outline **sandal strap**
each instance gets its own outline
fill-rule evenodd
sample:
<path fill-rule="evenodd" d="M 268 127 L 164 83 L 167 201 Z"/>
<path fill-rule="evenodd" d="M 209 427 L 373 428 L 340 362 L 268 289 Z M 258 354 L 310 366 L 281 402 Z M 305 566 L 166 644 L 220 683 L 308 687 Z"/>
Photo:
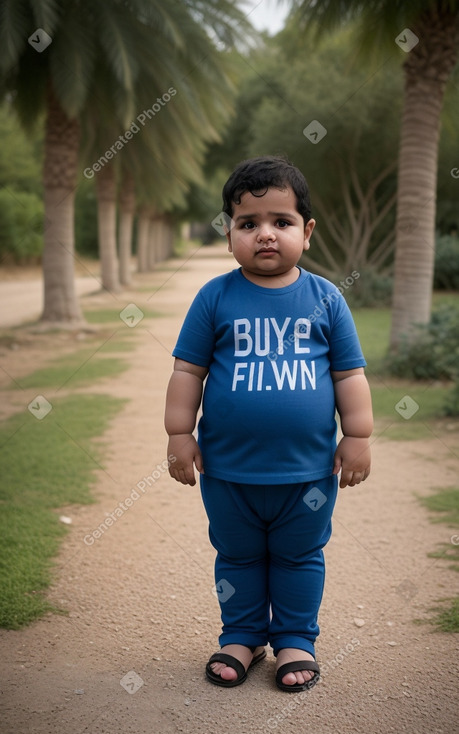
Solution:
<path fill-rule="evenodd" d="M 246 674 L 246 670 L 242 663 L 236 658 L 228 654 L 222 653 L 216 653 L 211 656 L 208 662 L 208 666 L 214 663 L 219 662 L 223 663 L 228 666 L 233 668 L 236 671 L 238 679 L 242 678 Z"/>
<path fill-rule="evenodd" d="M 296 661 L 284 664 L 279 668 L 276 674 L 276 680 L 281 681 L 284 676 L 288 673 L 293 672 L 298 672 L 302 670 L 307 670 L 311 671 L 320 676 L 320 668 L 317 662 L 310 660 L 306 660 L 302 661 Z"/>

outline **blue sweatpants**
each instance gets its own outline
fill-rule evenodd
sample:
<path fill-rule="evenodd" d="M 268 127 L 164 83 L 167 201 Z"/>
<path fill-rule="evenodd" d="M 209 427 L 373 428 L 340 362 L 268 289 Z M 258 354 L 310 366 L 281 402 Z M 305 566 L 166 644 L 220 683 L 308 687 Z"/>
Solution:
<path fill-rule="evenodd" d="M 314 655 L 314 642 L 319 633 L 317 618 L 323 592 L 325 569 L 322 550 L 331 535 L 331 518 L 337 495 L 337 476 L 332 476 L 310 483 L 274 485 L 249 485 L 230 482 L 201 475 L 201 492 L 209 523 L 209 538 L 217 553 L 215 568 L 216 593 L 219 600 L 223 625 L 219 640 L 220 646 L 236 643 L 251 647 L 271 645 L 275 655 L 284 647 L 302 649 Z"/>

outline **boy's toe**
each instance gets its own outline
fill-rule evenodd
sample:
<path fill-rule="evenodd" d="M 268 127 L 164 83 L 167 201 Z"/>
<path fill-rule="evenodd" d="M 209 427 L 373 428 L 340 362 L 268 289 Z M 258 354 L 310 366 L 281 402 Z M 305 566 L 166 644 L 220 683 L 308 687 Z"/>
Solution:
<path fill-rule="evenodd" d="M 309 671 L 304 670 L 304 671 L 291 672 L 286 674 L 282 679 L 282 683 L 285 685 L 292 685 L 299 684 L 301 685 L 309 681 L 314 675 Z"/>
<path fill-rule="evenodd" d="M 282 683 L 285 685 L 294 685 L 299 682 L 297 678 L 297 674 L 293 673 L 287 673 L 282 679 Z"/>
<path fill-rule="evenodd" d="M 223 680 L 229 680 L 229 681 L 237 679 L 237 673 L 235 669 L 222 663 L 214 663 L 210 666 L 215 674 L 220 676 Z"/>

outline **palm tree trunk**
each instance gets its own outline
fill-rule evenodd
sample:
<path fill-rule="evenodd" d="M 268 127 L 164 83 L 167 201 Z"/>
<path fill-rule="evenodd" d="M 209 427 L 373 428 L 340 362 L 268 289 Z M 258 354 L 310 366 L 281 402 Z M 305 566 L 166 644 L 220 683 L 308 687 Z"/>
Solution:
<path fill-rule="evenodd" d="M 138 222 L 137 245 L 138 272 L 148 272 L 148 250 L 149 228 L 149 214 L 147 209 L 142 208 L 139 213 Z"/>
<path fill-rule="evenodd" d="M 134 181 L 131 176 L 126 175 L 123 182 L 120 198 L 120 218 L 119 241 L 119 271 L 121 284 L 125 285 L 129 285 L 132 279 L 131 274 L 132 236 L 133 222 L 135 206 L 135 192 Z"/>
<path fill-rule="evenodd" d="M 76 296 L 74 278 L 74 202 L 77 180 L 80 127 L 77 120 L 69 120 L 57 100 L 50 86 L 47 93 L 47 113 L 44 148 L 44 167 L 43 172 L 45 221 L 43 262 L 44 304 L 41 321 L 56 324 L 73 324 L 85 322 Z"/>
<path fill-rule="evenodd" d="M 156 217 L 154 213 L 150 212 L 149 224 L 148 239 L 148 269 L 152 272 L 155 268 L 156 264 L 159 260 L 158 242 L 157 233 L 157 222 Z"/>
<path fill-rule="evenodd" d="M 174 228 L 170 216 L 167 214 L 162 217 L 163 229 L 163 234 L 162 247 L 160 253 L 160 259 L 163 260 L 169 258 L 173 254 L 174 244 Z"/>
<path fill-rule="evenodd" d="M 96 186 L 98 205 L 98 234 L 102 287 L 110 292 L 118 292 L 120 288 L 116 242 L 116 178 L 113 166 L 109 161 L 96 176 Z"/>
<path fill-rule="evenodd" d="M 439 12 L 434 8 L 423 14 L 413 30 L 421 41 L 410 51 L 405 64 L 405 95 L 401 131 L 399 160 L 394 287 L 390 348 L 395 352 L 404 334 L 409 338 L 413 337 L 415 323 L 426 323 L 430 320 L 434 265 L 437 162 L 441 111 L 446 82 L 457 60 L 458 30 L 458 20 L 454 13 Z"/>

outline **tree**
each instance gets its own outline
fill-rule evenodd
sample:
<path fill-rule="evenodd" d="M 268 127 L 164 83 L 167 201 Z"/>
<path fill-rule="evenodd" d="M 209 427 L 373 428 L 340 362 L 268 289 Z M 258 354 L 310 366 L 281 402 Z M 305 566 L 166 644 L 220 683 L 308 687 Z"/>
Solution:
<path fill-rule="evenodd" d="M 390 49 L 394 54 L 396 42 L 402 50 L 405 85 L 399 148 L 395 268 L 391 339 L 391 349 L 396 350 L 403 334 L 412 337 L 415 323 L 427 323 L 430 319 L 434 261 L 435 208 L 438 146 L 441 110 L 446 83 L 457 62 L 459 42 L 459 0 L 414 0 L 409 3 L 390 0 L 323 0 L 293 0 L 297 23 L 319 36 L 352 19 L 358 19 L 359 44 L 363 53 L 369 55 L 377 50 L 380 57 Z"/>
<path fill-rule="evenodd" d="M 305 266 L 331 279 L 339 279 L 355 270 L 388 268 L 393 260 L 397 141 L 396 111 L 400 108 L 402 93 L 401 75 L 396 67 L 384 69 L 368 89 L 365 84 L 368 78 L 367 70 L 361 67 L 350 68 L 347 62 L 351 41 L 349 29 L 341 30 L 328 37 L 318 50 L 309 49 L 301 54 L 291 48 L 295 29 L 290 28 L 269 41 L 269 56 L 265 47 L 250 55 L 251 74 L 243 80 L 236 104 L 236 114 L 227 129 L 222 146 L 212 146 L 205 168 L 216 180 L 225 168 L 225 175 L 240 158 L 263 154 L 286 154 L 304 172 L 310 188 L 314 215 L 318 222 Z M 302 132 L 312 120 L 318 120 L 327 130 L 326 136 L 315 145 Z M 214 206 L 214 214 L 208 217 L 209 222 L 219 210 Z M 387 119 L 388 107 L 394 114 Z"/>
<path fill-rule="evenodd" d="M 195 89 L 189 67 L 187 77 L 183 77 L 183 62 L 177 65 L 177 52 L 185 59 L 188 50 L 186 29 L 193 25 L 212 28 L 216 39 L 232 44 L 245 16 L 228 0 L 200 0 L 195 3 L 186 0 L 165 5 L 161 0 L 114 0 L 110 3 L 100 0 L 67 0 L 58 4 L 53 0 L 24 0 L 19 6 L 16 0 L 3 0 L 0 6 L 0 42 L 3 48 L 0 63 L 0 94 L 11 93 L 21 123 L 27 129 L 43 112 L 46 119 L 43 180 L 46 224 L 43 261 L 44 283 L 43 321 L 74 323 L 82 319 L 74 288 L 74 201 L 78 178 L 78 159 L 82 115 L 102 98 L 119 128 L 126 130 L 137 113 L 138 102 L 144 98 L 139 92 L 139 85 L 153 84 L 154 89 L 163 85 L 165 79 L 176 79 L 184 98 L 196 99 Z M 210 51 L 192 71 L 198 75 L 211 61 L 215 76 L 221 70 Z M 209 95 L 196 111 L 197 125 L 205 117 L 212 102 Z M 223 71 L 219 76 L 223 95 L 226 75 Z M 196 54 L 203 50 L 201 46 L 194 50 Z M 215 104 L 221 106 L 221 96 Z"/>

